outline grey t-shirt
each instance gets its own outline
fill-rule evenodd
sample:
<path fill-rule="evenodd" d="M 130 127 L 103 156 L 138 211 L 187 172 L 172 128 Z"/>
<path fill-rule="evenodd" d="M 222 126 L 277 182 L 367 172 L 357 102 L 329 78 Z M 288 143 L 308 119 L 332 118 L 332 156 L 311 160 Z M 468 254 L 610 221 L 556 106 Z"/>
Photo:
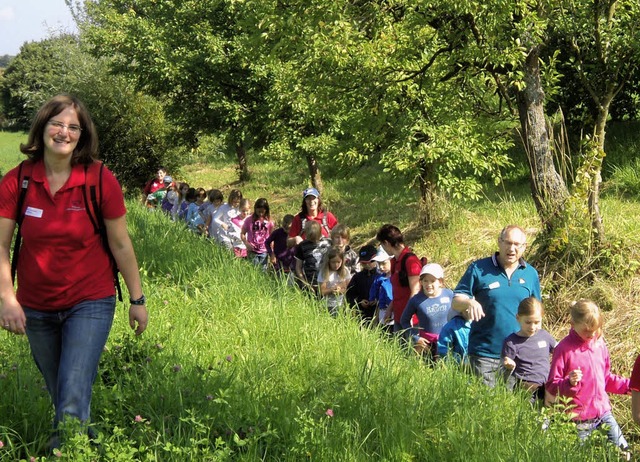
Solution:
<path fill-rule="evenodd" d="M 545 330 L 541 329 L 530 337 L 524 337 L 520 336 L 516 333 L 509 335 L 505 340 L 502 351 L 502 357 L 508 357 L 513 360 L 516 364 L 513 374 L 517 379 L 537 384 L 542 386 L 547 380 L 550 369 L 550 355 L 553 351 L 557 343 L 553 336 Z"/>

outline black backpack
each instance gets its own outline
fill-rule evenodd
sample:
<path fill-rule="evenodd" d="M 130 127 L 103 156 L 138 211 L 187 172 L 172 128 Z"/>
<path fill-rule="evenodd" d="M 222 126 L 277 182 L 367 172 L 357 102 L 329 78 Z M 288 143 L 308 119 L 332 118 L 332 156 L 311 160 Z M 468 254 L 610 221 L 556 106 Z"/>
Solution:
<path fill-rule="evenodd" d="M 409 256 L 415 256 L 415 253 L 409 251 L 400 261 L 400 265 L 401 265 L 399 273 L 398 271 L 399 278 L 399 282 L 402 287 L 409 287 L 409 283 L 408 276 L 406 268 L 406 261 Z M 419 258 L 422 267 L 428 263 L 428 258 L 423 256 L 423 257 Z"/>

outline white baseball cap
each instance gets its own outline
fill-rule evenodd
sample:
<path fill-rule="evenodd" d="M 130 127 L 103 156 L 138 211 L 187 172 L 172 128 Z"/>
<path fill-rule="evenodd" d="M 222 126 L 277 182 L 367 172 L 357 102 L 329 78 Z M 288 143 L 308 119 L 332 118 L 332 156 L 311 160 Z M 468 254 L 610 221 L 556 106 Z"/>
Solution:
<path fill-rule="evenodd" d="M 376 255 L 371 259 L 371 261 L 382 262 L 389 260 L 391 258 L 381 246 L 380 246 L 377 251 Z"/>
<path fill-rule="evenodd" d="M 429 263 L 423 267 L 420 273 L 420 277 L 421 276 L 425 274 L 429 274 L 433 276 L 437 279 L 443 279 L 444 277 L 444 272 L 442 268 L 439 264 L 435 263 Z"/>

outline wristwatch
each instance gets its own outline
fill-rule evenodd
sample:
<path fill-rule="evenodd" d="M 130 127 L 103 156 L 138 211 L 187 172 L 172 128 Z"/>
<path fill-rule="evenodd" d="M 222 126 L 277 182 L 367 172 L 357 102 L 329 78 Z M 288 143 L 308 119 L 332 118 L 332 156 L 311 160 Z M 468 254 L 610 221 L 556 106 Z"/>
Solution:
<path fill-rule="evenodd" d="M 130 304 L 133 305 L 146 305 L 146 298 L 144 294 L 140 297 L 141 298 L 135 299 L 130 298 Z"/>

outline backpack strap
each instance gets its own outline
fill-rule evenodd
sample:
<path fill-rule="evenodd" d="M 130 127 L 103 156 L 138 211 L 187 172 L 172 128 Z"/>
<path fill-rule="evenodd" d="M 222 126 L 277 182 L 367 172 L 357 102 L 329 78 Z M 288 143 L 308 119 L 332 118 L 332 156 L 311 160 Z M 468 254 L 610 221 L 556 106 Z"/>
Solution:
<path fill-rule="evenodd" d="M 306 216 L 305 216 L 304 212 L 300 211 L 298 215 L 300 216 L 301 224 L 300 230 L 298 234 L 298 236 L 301 236 L 304 232 L 304 228 L 306 224 L 307 220 Z"/>
<path fill-rule="evenodd" d="M 400 261 L 399 280 L 401 286 L 405 287 L 409 287 L 408 275 L 406 267 L 406 263 L 407 259 L 411 256 L 416 254 L 412 252 L 407 252 Z"/>
<path fill-rule="evenodd" d="M 87 213 L 96 234 L 99 234 L 104 249 L 108 255 L 112 265 L 114 276 L 114 283 L 117 293 L 119 302 L 123 302 L 122 291 L 118 275 L 118 269 L 117 264 L 109 246 L 106 226 L 104 220 L 101 207 L 102 203 L 102 183 L 104 164 L 98 161 L 92 163 L 84 166 L 85 174 L 85 184 L 83 190 L 83 196 Z M 89 197 L 87 197 L 87 188 L 88 192 Z M 97 173 L 97 179 L 94 177 Z"/>
<path fill-rule="evenodd" d="M 329 235 L 330 237 L 330 229 L 328 225 L 328 212 L 324 211 L 323 212 L 322 222 L 321 224 L 322 228 L 326 231 L 328 237 Z M 303 212 L 300 212 L 299 215 L 301 219 L 301 227 L 298 236 L 301 236 L 304 231 L 304 228 L 307 221 L 307 219 Z"/>
<path fill-rule="evenodd" d="M 15 282 L 15 277 L 17 270 L 18 259 L 21 243 L 21 226 L 24 218 L 23 209 L 30 178 L 32 167 L 32 162 L 23 161 L 19 164 L 18 173 L 18 183 L 20 188 L 17 203 L 16 223 L 18 227 L 17 233 L 15 238 L 11 264 L 11 272 L 12 282 Z M 27 166 L 24 169 L 24 177 L 23 174 L 23 167 Z"/>
<path fill-rule="evenodd" d="M 328 237 L 329 235 L 330 237 L 330 230 L 328 224 L 328 212 L 324 211 L 323 210 L 322 226 L 326 232 Z"/>

